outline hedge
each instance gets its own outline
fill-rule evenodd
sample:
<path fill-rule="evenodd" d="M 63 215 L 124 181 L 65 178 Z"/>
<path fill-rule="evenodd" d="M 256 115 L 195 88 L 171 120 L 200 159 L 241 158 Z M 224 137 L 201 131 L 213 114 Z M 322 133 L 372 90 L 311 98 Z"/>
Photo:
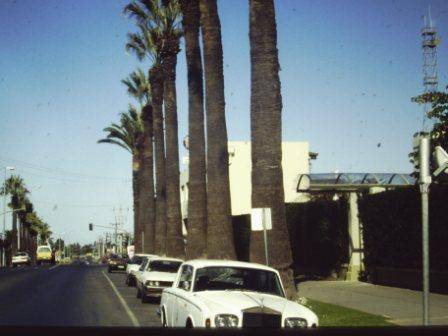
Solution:
<path fill-rule="evenodd" d="M 303 203 L 291 203 L 286 205 L 286 214 L 292 249 L 294 263 L 294 267 L 298 273 L 304 274 L 325 275 L 329 275 L 334 272 L 339 272 L 342 264 L 348 262 L 348 249 L 347 202 L 343 197 L 337 201 L 325 200 L 320 200 Z"/>
<path fill-rule="evenodd" d="M 374 194 L 365 195 L 359 198 L 359 215 L 363 226 L 365 266 L 367 270 L 372 267 L 384 267 L 414 269 L 421 269 L 422 261 L 422 239 L 420 194 L 418 187 L 407 189 L 400 189 Z M 431 270 L 448 271 L 448 228 L 447 213 L 448 201 L 448 186 L 433 185 L 430 190 L 429 205 L 429 230 L 430 266 Z"/>

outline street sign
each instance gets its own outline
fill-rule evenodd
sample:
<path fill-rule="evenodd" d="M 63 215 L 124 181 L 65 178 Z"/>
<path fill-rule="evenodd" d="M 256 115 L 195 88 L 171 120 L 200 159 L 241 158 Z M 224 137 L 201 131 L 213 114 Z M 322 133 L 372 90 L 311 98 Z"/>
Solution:
<path fill-rule="evenodd" d="M 267 266 L 269 265 L 268 250 L 268 245 L 267 230 L 272 230 L 272 221 L 271 208 L 253 208 L 251 212 L 251 231 L 263 231 L 264 244 L 265 254 L 265 261 Z"/>
<path fill-rule="evenodd" d="M 252 231 L 256 231 L 271 230 L 272 228 L 272 224 L 271 209 L 269 208 L 253 208 L 251 214 L 251 229 Z"/>

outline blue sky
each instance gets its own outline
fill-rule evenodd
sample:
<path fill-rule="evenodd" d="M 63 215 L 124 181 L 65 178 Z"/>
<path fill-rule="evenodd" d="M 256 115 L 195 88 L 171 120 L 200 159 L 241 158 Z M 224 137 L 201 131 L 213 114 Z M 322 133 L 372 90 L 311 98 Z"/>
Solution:
<path fill-rule="evenodd" d="M 2 0 L 0 4 L 0 31 L 3 38 L 0 51 L 0 166 L 12 165 L 26 181 L 37 211 L 48 221 L 56 235 L 62 234 L 70 241 L 91 242 L 101 234 L 101 230 L 87 231 L 88 222 L 108 226 L 121 211 L 127 230 L 132 227 L 131 167 L 130 155 L 118 147 L 96 144 L 105 126 L 118 119 L 118 113 L 126 109 L 130 99 L 120 81 L 138 66 L 146 67 L 124 51 L 126 32 L 133 30 L 133 24 L 120 13 L 127 1 L 89 0 L 68 1 Z M 309 140 L 312 150 L 319 153 L 318 160 L 313 163 L 313 172 L 347 171 L 352 172 L 411 172 L 407 156 L 411 148 L 412 134 L 421 128 L 422 109 L 410 102 L 410 98 L 422 91 L 420 37 L 421 17 L 430 5 L 442 42 L 438 50 L 440 87 L 447 85 L 448 22 L 448 4 L 444 1 L 355 1 L 277 0 L 276 5 L 283 103 L 283 139 L 291 141 Z M 248 30 L 248 1 L 238 0 L 218 1 L 223 37 L 227 125 L 230 140 L 249 140 L 250 72 Z M 187 86 L 185 66 L 185 53 L 181 52 L 178 59 L 177 77 L 179 126 L 179 139 L 187 134 Z"/>

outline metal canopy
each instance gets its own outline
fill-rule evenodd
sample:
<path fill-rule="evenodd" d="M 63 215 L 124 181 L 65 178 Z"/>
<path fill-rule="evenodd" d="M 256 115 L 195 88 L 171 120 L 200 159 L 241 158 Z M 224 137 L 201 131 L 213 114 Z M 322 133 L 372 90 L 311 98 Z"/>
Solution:
<path fill-rule="evenodd" d="M 323 173 L 321 174 L 303 174 L 299 175 L 297 187 L 297 192 L 330 191 L 334 192 L 351 191 L 359 191 L 377 187 L 388 189 L 412 187 L 416 185 L 416 178 L 415 178 L 409 174 L 395 173 Z"/>

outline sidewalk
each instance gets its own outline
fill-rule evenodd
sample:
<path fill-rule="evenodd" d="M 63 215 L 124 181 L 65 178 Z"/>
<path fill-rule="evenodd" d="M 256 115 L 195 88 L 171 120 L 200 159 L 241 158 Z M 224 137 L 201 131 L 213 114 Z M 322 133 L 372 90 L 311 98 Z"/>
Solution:
<path fill-rule="evenodd" d="M 422 292 L 398 288 L 381 286 L 360 282 L 336 281 L 306 281 L 299 284 L 299 296 L 350 308 L 377 315 L 381 315 L 389 318 L 392 323 L 405 326 L 414 326 L 422 324 Z M 434 294 L 430 293 L 429 306 L 430 325 L 448 325 L 448 295 Z"/>

